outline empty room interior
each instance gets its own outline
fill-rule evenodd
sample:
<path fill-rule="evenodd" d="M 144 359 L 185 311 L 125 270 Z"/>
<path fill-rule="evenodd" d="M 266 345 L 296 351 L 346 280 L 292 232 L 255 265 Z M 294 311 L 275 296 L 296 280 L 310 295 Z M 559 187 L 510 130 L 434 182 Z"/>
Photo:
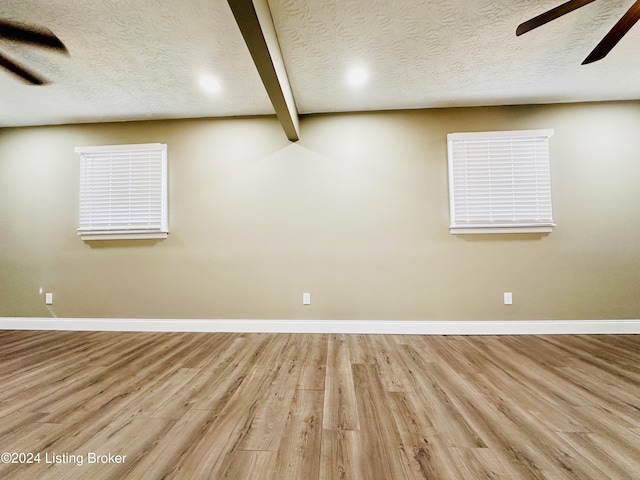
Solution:
<path fill-rule="evenodd" d="M 321 480 L 622 479 L 640 478 L 640 51 L 640 0 L 505 1 L 475 0 L 146 0 L 4 0 L 0 2 L 0 473 L 2 479 L 227 479 Z"/>

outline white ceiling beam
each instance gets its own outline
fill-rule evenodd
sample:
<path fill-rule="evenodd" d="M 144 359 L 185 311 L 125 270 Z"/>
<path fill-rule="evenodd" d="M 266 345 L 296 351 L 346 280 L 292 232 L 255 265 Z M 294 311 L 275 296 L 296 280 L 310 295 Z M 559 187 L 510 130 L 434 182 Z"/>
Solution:
<path fill-rule="evenodd" d="M 266 0 L 228 0 L 229 4 L 255 64 L 279 120 L 289 140 L 296 141 L 300 138 L 298 114 L 276 33 L 271 14 Z"/>

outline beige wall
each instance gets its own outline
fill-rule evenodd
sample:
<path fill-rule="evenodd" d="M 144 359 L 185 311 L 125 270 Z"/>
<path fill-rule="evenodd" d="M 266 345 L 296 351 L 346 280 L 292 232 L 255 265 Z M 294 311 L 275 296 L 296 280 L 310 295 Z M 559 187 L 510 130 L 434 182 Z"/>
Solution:
<path fill-rule="evenodd" d="M 313 116 L 301 120 L 302 140 L 289 144 L 274 118 L 194 120 L 0 129 L 0 316 L 184 318 L 361 319 L 597 319 L 640 318 L 640 102 L 570 105 L 453 109 Z M 555 128 L 551 144 L 555 229 L 551 235 L 451 236 L 448 231 L 446 133 L 459 131 L 529 129 Z M 76 234 L 79 163 L 74 146 L 148 142 L 168 143 L 170 172 L 170 237 L 160 241 L 82 242 Z M 54 305 L 47 309 L 38 288 L 55 293 Z M 513 291 L 514 306 L 502 306 L 502 292 Z M 302 307 L 302 292 L 312 292 L 312 306 Z"/>

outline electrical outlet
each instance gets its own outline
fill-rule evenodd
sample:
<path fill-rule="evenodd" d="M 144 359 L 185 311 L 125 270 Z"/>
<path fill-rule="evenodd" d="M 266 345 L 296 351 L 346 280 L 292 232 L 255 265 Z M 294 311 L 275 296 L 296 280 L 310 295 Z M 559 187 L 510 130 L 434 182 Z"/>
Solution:
<path fill-rule="evenodd" d="M 52 305 L 53 303 L 53 293 L 49 292 L 45 294 L 45 304 L 48 305 Z"/>
<path fill-rule="evenodd" d="M 303 293 L 303 305 L 310 305 L 311 303 L 311 294 L 309 293 Z"/>
<path fill-rule="evenodd" d="M 507 305 L 512 305 L 513 303 L 513 301 L 512 292 L 504 292 L 504 304 Z"/>

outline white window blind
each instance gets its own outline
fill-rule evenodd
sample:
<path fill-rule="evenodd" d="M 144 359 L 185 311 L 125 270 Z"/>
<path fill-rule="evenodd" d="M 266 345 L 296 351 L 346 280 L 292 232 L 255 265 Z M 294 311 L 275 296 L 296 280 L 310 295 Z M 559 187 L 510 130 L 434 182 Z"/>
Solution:
<path fill-rule="evenodd" d="M 74 150 L 80 155 L 80 203 L 78 234 L 85 240 L 148 238 L 166 238 L 168 232 L 167 209 L 167 146 L 163 144 L 141 144 L 137 145 L 123 145 L 78 147 Z"/>
<path fill-rule="evenodd" d="M 549 148 L 549 139 L 553 134 L 553 130 L 531 130 L 525 131 L 454 133 L 448 135 L 449 178 L 451 233 L 550 232 L 553 226 Z"/>

